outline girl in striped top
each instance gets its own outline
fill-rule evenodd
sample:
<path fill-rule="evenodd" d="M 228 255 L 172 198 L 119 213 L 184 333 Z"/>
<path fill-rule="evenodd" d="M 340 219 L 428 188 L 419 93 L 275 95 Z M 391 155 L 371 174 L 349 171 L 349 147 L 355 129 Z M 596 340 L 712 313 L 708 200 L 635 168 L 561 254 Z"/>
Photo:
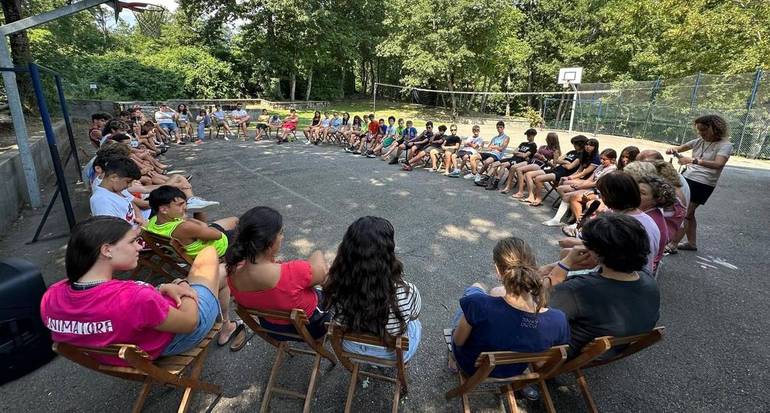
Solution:
<path fill-rule="evenodd" d="M 415 353 L 420 341 L 422 328 L 418 318 L 421 308 L 421 298 L 416 286 L 403 280 L 403 265 L 395 254 L 394 228 L 388 220 L 377 217 L 368 216 L 357 219 L 347 230 L 339 247 L 337 255 L 329 271 L 327 282 L 324 286 L 324 307 L 332 311 L 334 319 L 352 332 L 372 334 L 387 339 L 393 336 L 406 335 L 409 340 L 409 350 L 403 355 L 407 362 Z M 395 358 L 393 352 L 381 347 L 355 344 L 350 342 L 342 342 L 346 351 L 382 358 Z"/>

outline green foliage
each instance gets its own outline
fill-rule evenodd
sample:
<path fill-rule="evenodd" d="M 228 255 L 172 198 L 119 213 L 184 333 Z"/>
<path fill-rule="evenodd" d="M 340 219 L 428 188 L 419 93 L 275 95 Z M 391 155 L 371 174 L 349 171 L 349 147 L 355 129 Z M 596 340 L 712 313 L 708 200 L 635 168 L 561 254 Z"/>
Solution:
<path fill-rule="evenodd" d="M 544 124 L 544 121 L 540 114 L 540 112 L 531 107 L 527 106 L 524 110 L 517 114 L 516 116 L 526 119 L 530 127 L 534 128 L 539 127 Z"/>

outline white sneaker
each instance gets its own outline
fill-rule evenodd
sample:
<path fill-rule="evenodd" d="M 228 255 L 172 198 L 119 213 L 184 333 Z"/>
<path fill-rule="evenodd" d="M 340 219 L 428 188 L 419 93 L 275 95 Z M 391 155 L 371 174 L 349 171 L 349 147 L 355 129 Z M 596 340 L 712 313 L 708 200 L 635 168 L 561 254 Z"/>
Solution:
<path fill-rule="evenodd" d="M 475 177 L 476 176 L 472 173 L 469 173 L 464 176 L 464 179 L 471 179 Z"/>
<path fill-rule="evenodd" d="M 564 224 L 560 221 L 553 218 L 543 222 L 542 224 L 548 226 L 558 227 L 559 226 L 563 226 Z"/>
<path fill-rule="evenodd" d="M 230 140 L 228 136 L 226 135 L 225 134 L 224 139 L 225 141 L 229 141 Z"/>
<path fill-rule="evenodd" d="M 306 140 L 305 143 L 305 145 L 309 145 L 312 143 L 308 140 Z"/>
<path fill-rule="evenodd" d="M 220 203 L 216 201 L 208 201 L 199 197 L 193 197 L 187 199 L 187 210 L 200 210 L 205 209 L 209 207 L 219 205 Z"/>

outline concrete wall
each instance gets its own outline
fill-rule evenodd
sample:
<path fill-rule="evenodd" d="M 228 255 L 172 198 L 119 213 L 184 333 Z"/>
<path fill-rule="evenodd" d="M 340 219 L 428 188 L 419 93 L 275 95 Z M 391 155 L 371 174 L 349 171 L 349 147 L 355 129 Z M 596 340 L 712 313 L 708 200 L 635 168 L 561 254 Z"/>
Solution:
<path fill-rule="evenodd" d="M 70 115 L 74 119 L 82 119 L 90 122 L 90 116 L 95 113 L 100 112 L 107 113 L 114 116 L 119 111 L 119 105 L 113 101 L 90 100 L 68 99 L 67 102 Z"/>
<path fill-rule="evenodd" d="M 26 183 L 18 150 L 10 150 L 0 155 L 0 233 L 4 233 L 17 218 L 20 211 L 27 203 L 27 194 Z M 30 145 L 40 184 L 55 180 L 50 153 L 44 134 L 41 130 L 40 132 L 30 132 Z M 69 141 L 67 136 L 66 127 L 64 121 L 54 122 L 54 129 L 57 139 L 57 145 L 62 161 L 69 152 Z M 73 168 L 72 163 L 68 167 Z"/>

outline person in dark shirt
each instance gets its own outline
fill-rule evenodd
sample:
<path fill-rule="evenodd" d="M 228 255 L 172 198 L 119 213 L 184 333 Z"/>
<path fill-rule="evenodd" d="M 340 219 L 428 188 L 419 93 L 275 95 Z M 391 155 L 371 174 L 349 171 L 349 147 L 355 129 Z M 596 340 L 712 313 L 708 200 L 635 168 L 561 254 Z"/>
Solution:
<path fill-rule="evenodd" d="M 580 165 L 581 154 L 586 144 L 588 138 L 582 135 L 576 135 L 571 140 L 574 150 L 566 153 L 563 157 L 555 159 L 552 163 L 553 167 L 549 172 L 541 169 L 536 171 L 527 172 L 525 177 L 529 182 L 530 178 L 534 184 L 534 188 L 530 187 L 529 195 L 526 201 L 532 206 L 542 206 L 544 183 L 551 182 L 556 185 L 560 182 L 562 178 L 566 177 L 577 171 Z"/>
<path fill-rule="evenodd" d="M 450 135 L 446 136 L 445 141 L 442 147 L 444 163 L 444 175 L 447 176 L 452 172 L 454 154 L 459 150 L 462 140 L 457 134 L 457 126 L 453 123 L 450 127 Z M 432 160 L 435 158 L 431 155 Z M 457 175 L 459 178 L 459 170 Z"/>
<path fill-rule="evenodd" d="M 444 136 L 447 129 L 446 125 L 440 125 L 436 134 L 431 133 L 426 144 L 420 147 L 420 149 L 414 149 L 413 154 L 403 166 L 402 170 L 410 171 L 426 156 L 430 155 L 431 151 L 440 151 L 445 140 Z M 434 166 L 433 171 L 435 171 L 435 164 Z"/>
<path fill-rule="evenodd" d="M 510 157 L 503 158 L 493 163 L 486 173 L 491 177 L 488 181 L 486 188 L 488 190 L 494 190 L 498 189 L 500 180 L 506 175 L 506 170 L 515 173 L 515 168 L 528 164 L 529 159 L 537 152 L 537 145 L 534 141 L 537 131 L 531 127 L 525 133 L 526 141 L 520 143 Z"/>
<path fill-rule="evenodd" d="M 659 318 L 660 296 L 655 279 L 642 269 L 647 265 L 650 243 L 644 227 L 633 217 L 617 213 L 605 213 L 585 224 L 582 229 L 583 245 L 574 246 L 570 251 L 544 279 L 544 283 L 555 285 L 551 291 L 550 306 L 564 312 L 570 324 L 571 335 L 569 357 L 575 357 L 585 345 L 597 337 L 606 336 L 620 337 L 645 333 L 653 329 Z M 587 259 L 595 259 L 599 264 L 598 268 L 590 273 L 567 277 L 567 272 Z"/>
<path fill-rule="evenodd" d="M 398 151 L 399 155 L 403 150 L 406 150 L 405 160 L 404 163 L 408 163 L 409 159 L 415 154 L 422 150 L 422 149 L 429 141 L 433 136 L 433 123 L 429 120 L 425 125 L 425 130 L 418 135 L 413 140 L 409 140 L 400 145 Z"/>

